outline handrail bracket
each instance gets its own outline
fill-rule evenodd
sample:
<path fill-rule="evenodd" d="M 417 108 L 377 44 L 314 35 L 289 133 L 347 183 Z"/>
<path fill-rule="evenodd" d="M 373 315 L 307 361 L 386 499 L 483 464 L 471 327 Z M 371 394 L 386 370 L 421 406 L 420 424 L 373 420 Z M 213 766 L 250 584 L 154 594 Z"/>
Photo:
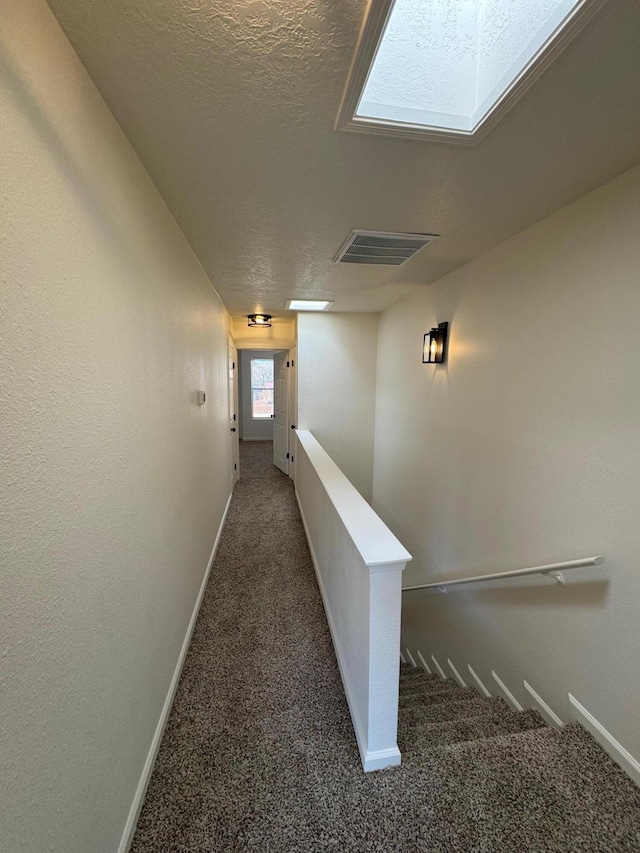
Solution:
<path fill-rule="evenodd" d="M 566 586 L 564 575 L 560 572 L 555 572 L 544 572 L 542 573 L 544 576 L 554 578 L 557 584 L 564 586 Z"/>

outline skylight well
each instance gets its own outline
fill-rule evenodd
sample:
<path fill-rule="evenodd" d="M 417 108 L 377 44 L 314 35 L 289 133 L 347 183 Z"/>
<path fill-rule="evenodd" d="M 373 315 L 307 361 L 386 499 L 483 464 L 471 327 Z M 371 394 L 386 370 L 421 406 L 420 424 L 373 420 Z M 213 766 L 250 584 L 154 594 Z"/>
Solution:
<path fill-rule="evenodd" d="M 505 113 L 602 5 L 607 0 L 373 0 L 365 22 L 338 118 L 337 127 L 346 130 L 380 133 L 400 133 L 405 136 L 443 138 L 458 142 L 475 141 L 487 132 Z"/>

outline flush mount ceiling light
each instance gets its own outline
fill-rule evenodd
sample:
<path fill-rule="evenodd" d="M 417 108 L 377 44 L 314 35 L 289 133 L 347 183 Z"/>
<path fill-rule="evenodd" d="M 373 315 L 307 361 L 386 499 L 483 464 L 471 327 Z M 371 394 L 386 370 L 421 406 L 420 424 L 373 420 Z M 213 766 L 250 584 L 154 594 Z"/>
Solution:
<path fill-rule="evenodd" d="M 605 0 L 449 0 L 371 0 L 358 42 L 335 129 L 464 143 L 476 143 L 496 124 L 602 6 Z"/>
<path fill-rule="evenodd" d="M 318 300 L 290 299 L 286 302 L 285 307 L 286 310 L 299 311 L 325 311 L 329 309 L 333 303 L 332 301 Z"/>
<path fill-rule="evenodd" d="M 248 327 L 271 327 L 271 323 L 272 315 L 266 314 L 259 313 L 247 315 L 248 321 Z"/>

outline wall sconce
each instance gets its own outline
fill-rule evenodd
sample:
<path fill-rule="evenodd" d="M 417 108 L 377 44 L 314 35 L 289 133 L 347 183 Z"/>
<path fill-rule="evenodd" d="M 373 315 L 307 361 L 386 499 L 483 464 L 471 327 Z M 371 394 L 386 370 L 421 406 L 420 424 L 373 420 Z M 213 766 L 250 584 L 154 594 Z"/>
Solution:
<path fill-rule="evenodd" d="M 448 332 L 448 323 L 444 322 L 433 328 L 428 332 L 424 336 L 422 363 L 444 363 L 446 356 L 446 351 Z"/>
<path fill-rule="evenodd" d="M 271 323 L 272 315 L 264 314 L 258 313 L 260 314 L 253 314 L 247 315 L 249 321 L 248 323 L 248 327 L 271 327 Z"/>

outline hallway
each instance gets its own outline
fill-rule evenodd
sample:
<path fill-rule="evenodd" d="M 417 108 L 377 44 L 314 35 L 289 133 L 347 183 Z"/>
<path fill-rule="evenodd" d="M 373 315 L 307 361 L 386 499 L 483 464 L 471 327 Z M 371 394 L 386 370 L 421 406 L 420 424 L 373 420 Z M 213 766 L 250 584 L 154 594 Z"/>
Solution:
<path fill-rule="evenodd" d="M 640 792 L 576 723 L 559 730 L 547 728 L 537 712 L 512 713 L 501 699 L 482 700 L 475 692 L 412 669 L 402 672 L 399 737 L 404 766 L 376 773 L 363 774 L 291 480 L 272 465 L 270 442 L 254 442 L 241 445 L 241 479 L 235 490 L 230 511 L 133 844 L 132 853 L 200 853 L 253 850 L 280 853 L 333 850 L 366 853 L 405 851 L 505 853 L 509 851 L 635 851 L 639 849 Z"/>
<path fill-rule="evenodd" d="M 291 480 L 273 466 L 271 442 L 241 443 L 241 479 L 236 486 L 230 510 L 136 834 L 132 852 L 235 850 L 318 850 L 333 846 L 330 839 L 323 840 L 323 826 L 330 821 L 331 801 L 326 799 L 332 780 L 327 768 L 335 751 L 342 755 L 347 772 L 360 777 L 360 762 Z"/>

